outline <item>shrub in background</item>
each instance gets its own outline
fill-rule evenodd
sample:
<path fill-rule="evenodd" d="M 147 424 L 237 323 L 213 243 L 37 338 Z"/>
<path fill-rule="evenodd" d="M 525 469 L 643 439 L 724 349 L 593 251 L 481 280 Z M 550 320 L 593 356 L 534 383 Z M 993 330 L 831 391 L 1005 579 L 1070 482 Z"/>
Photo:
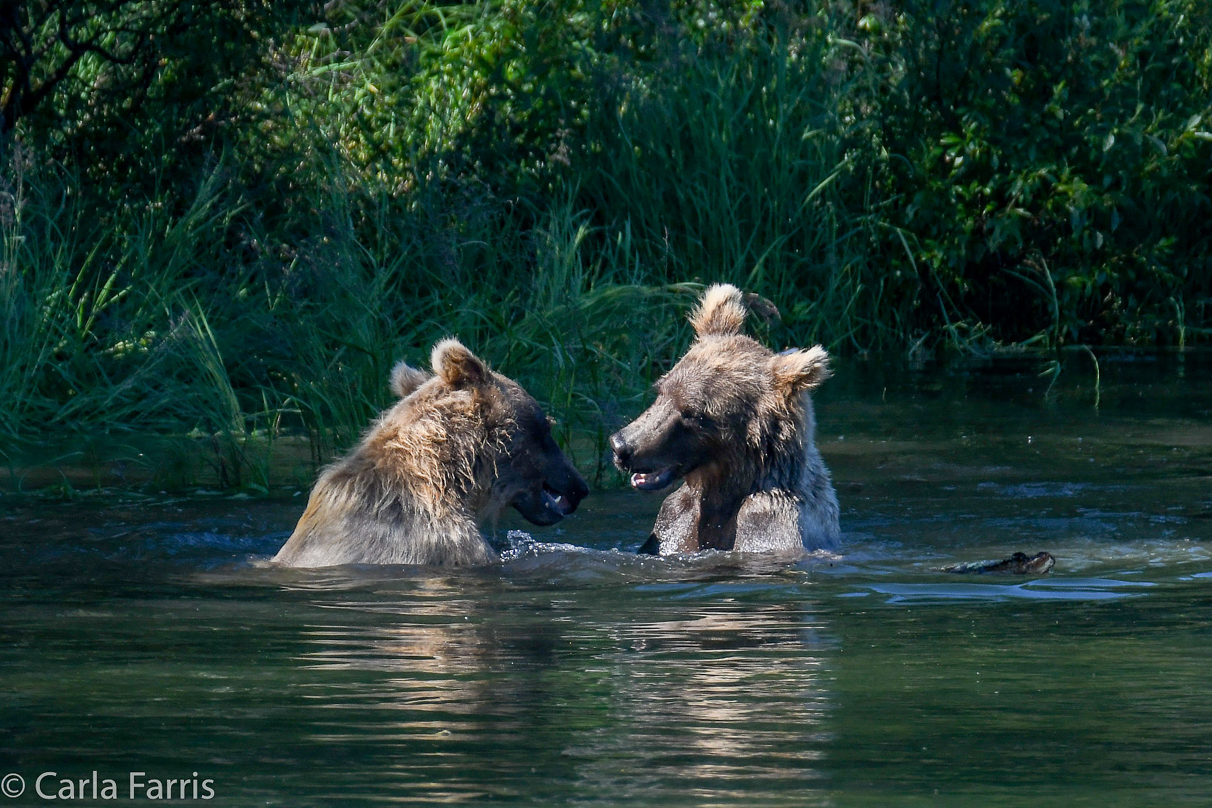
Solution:
<path fill-rule="evenodd" d="M 83 40 L 106 51 L 85 50 L 8 134 L 0 205 L 3 400 L 0 421 L 11 466 L 27 455 L 18 443 L 53 436 L 175 434 L 202 448 L 214 480 L 228 486 L 269 487 L 282 435 L 306 435 L 312 464 L 346 448 L 388 396 L 384 380 L 395 359 L 423 360 L 432 342 L 452 332 L 533 391 L 559 419 L 561 438 L 588 471 L 607 474 L 605 436 L 641 406 L 646 387 L 689 338 L 682 316 L 701 282 L 728 280 L 776 300 L 785 316 L 765 337 L 786 346 L 822 341 L 838 350 L 1016 347 L 1055 348 L 1063 344 L 1185 344 L 1208 334 L 1209 55 L 1208 4 L 1193 0 L 1107 4 L 995 1 L 906 3 L 520 0 L 466 3 L 349 0 L 326 3 L 104 3 L 64 0 L 0 19 L 0 43 L 18 30 L 49 45 L 31 86 L 57 74 Z M 144 39 L 120 32 L 124 13 L 151 33 Z M 75 38 L 64 42 L 55 16 L 65 9 Z M 9 101 L 20 76 L 0 71 Z"/>

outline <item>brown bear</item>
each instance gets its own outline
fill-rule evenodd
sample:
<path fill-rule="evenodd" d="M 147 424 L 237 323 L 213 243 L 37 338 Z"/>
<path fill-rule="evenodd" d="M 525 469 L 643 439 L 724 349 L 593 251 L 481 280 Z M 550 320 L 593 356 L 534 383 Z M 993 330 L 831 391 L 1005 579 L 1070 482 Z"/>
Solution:
<path fill-rule="evenodd" d="M 273 561 L 289 566 L 314 567 L 347 564 L 469 565 L 490 562 L 497 557 L 478 527 L 510 504 L 534 525 L 552 525 L 573 511 L 588 492 L 587 484 L 553 440 L 549 422 L 537 402 L 515 382 L 495 372 L 455 339 L 446 339 L 433 348 L 431 359 L 434 376 L 401 363 L 392 372 L 391 387 L 401 399 L 378 418 L 354 450 L 321 473 L 297 527 Z"/>
<path fill-rule="evenodd" d="M 722 284 L 708 288 L 690 319 L 697 337 L 685 355 L 656 385 L 657 398 L 650 408 L 610 438 L 616 465 L 630 476 L 630 485 L 639 490 L 660 492 L 682 478 L 685 483 L 665 499 L 648 542 L 640 551 L 669 555 L 710 549 L 799 555 L 808 550 L 836 548 L 839 540 L 839 508 L 830 475 L 814 443 L 815 421 L 809 393 L 829 377 L 828 355 L 821 346 L 776 354 L 741 332 L 749 306 L 747 297 L 773 311 L 768 301 L 743 294 L 734 286 Z"/>

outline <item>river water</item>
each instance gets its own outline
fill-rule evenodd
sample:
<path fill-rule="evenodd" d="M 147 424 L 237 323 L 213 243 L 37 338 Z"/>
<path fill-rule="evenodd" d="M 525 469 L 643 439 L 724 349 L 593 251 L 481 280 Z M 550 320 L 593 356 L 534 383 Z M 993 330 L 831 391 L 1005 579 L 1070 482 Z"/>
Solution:
<path fill-rule="evenodd" d="M 1127 354 L 1102 357 L 1098 387 L 1088 357 L 1072 355 L 1051 389 L 1038 360 L 1004 359 L 949 369 L 846 363 L 816 398 L 822 450 L 834 473 L 843 510 L 844 550 L 789 566 L 716 555 L 674 561 L 635 557 L 660 500 L 624 491 L 595 494 L 563 525 L 542 531 L 511 520 L 496 527 L 506 560 L 494 567 L 461 571 L 384 568 L 283 571 L 263 563 L 287 537 L 304 500 L 204 497 L 53 504 L 10 499 L 0 513 L 0 638 L 0 774 L 20 773 L 27 787 L 12 805 L 48 803 L 35 790 L 58 795 L 66 782 L 111 779 L 125 801 L 131 779 L 208 781 L 214 805 L 296 805 L 448 802 L 634 806 L 1207 805 L 1212 795 L 1212 356 Z M 1044 577 L 956 576 L 937 571 L 949 563 L 1006 557 L 1016 550 L 1052 552 L 1057 567 Z"/>

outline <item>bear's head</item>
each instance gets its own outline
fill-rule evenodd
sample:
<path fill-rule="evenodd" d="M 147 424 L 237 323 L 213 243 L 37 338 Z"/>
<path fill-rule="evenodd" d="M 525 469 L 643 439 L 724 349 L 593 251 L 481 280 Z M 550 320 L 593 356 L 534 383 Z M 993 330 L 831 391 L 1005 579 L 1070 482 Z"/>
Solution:
<path fill-rule="evenodd" d="M 642 415 L 609 438 L 617 468 L 630 475 L 630 484 L 638 490 L 658 491 L 695 472 L 730 478 L 753 478 L 795 446 L 801 447 L 813 438 L 812 407 L 807 394 L 829 377 L 828 355 L 821 346 L 776 354 L 741 332 L 750 306 L 769 314 L 776 311 L 771 303 L 755 296 L 747 296 L 734 286 L 722 284 L 708 288 L 691 318 L 696 337 L 686 354 L 656 385 L 657 399 Z"/>
<path fill-rule="evenodd" d="M 460 475 L 479 491 L 478 511 L 489 517 L 509 504 L 534 525 L 552 525 L 574 511 L 589 490 L 585 481 L 556 444 L 549 421 L 538 402 L 514 381 L 496 372 L 453 337 L 435 344 L 431 357 L 433 376 L 401 364 L 392 371 L 391 388 L 419 411 L 443 411 L 439 428 L 426 439 L 426 443 L 443 442 L 449 451 L 439 453 L 446 465 L 461 466 Z"/>

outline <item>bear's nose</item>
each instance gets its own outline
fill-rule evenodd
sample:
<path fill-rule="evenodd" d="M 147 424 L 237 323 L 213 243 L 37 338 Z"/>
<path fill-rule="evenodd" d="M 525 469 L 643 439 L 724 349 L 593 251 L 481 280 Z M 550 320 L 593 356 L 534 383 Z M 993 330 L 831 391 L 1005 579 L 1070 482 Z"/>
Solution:
<path fill-rule="evenodd" d="M 588 495 L 589 491 L 588 486 L 582 478 L 578 475 L 574 481 L 572 486 L 568 494 L 569 498 L 574 505 L 578 504 L 582 500 Z"/>
<path fill-rule="evenodd" d="M 612 435 L 609 440 L 610 445 L 615 457 L 616 464 L 623 468 L 629 467 L 632 456 L 632 449 L 626 444 L 620 432 Z"/>

